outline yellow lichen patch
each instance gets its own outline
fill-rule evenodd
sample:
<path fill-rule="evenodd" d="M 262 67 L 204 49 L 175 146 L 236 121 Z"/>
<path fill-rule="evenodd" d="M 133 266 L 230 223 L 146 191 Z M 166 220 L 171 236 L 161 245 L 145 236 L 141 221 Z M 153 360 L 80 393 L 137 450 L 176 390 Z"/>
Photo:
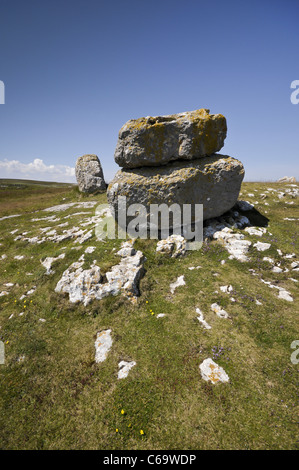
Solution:
<path fill-rule="evenodd" d="M 217 369 L 215 372 L 216 366 L 214 364 L 210 364 L 210 366 L 209 366 L 211 371 L 209 375 L 209 377 L 212 382 L 212 383 L 216 383 L 220 381 L 219 376 Z"/>

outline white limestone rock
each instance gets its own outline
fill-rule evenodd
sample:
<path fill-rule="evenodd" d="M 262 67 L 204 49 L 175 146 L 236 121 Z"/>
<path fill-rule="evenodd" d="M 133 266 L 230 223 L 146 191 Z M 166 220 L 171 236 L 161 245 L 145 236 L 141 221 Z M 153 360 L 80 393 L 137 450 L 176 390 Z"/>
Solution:
<path fill-rule="evenodd" d="M 159 240 L 157 244 L 156 251 L 158 253 L 169 255 L 174 258 L 185 254 L 186 252 L 186 239 L 183 237 L 179 235 L 171 235 L 165 239 Z"/>
<path fill-rule="evenodd" d="M 249 235 L 257 236 L 261 237 L 262 236 L 266 233 L 266 228 L 262 227 L 246 227 L 245 230 Z"/>
<path fill-rule="evenodd" d="M 222 318 L 229 318 L 229 314 L 219 305 L 217 303 L 213 303 L 211 306 L 212 311 L 219 317 Z"/>
<path fill-rule="evenodd" d="M 203 360 L 203 362 L 199 366 L 202 378 L 206 381 L 210 381 L 213 384 L 221 383 L 225 383 L 229 382 L 229 377 L 226 373 L 222 367 L 221 367 L 210 358 Z"/>
<path fill-rule="evenodd" d="M 273 284 L 272 285 L 270 281 L 266 281 L 262 279 L 261 280 L 262 282 L 267 285 L 272 289 L 276 289 L 279 291 L 278 298 L 291 302 L 293 302 L 293 298 L 290 293 L 284 288 Z"/>
<path fill-rule="evenodd" d="M 174 292 L 178 287 L 186 285 L 186 283 L 184 279 L 184 275 L 180 276 L 179 276 L 175 282 L 171 284 L 170 285 L 170 290 L 173 295 L 174 293 Z"/>
<path fill-rule="evenodd" d="M 141 251 L 137 251 L 133 255 L 123 256 L 119 264 L 112 267 L 110 271 L 106 272 L 106 281 L 105 283 L 100 272 L 100 267 L 97 266 L 95 260 L 90 269 L 83 270 L 84 258 L 84 254 L 79 258 L 78 262 L 73 263 L 63 274 L 55 289 L 55 292 L 68 293 L 70 302 L 82 302 L 86 305 L 94 299 L 99 300 L 110 295 L 117 295 L 121 293 L 135 303 L 139 294 L 139 282 L 144 272 L 143 264 L 146 260 Z"/>
<path fill-rule="evenodd" d="M 118 374 L 118 379 L 123 379 L 127 377 L 129 373 L 129 372 L 136 364 L 137 363 L 133 361 L 129 362 L 124 361 L 120 361 L 118 365 L 119 369 Z"/>
<path fill-rule="evenodd" d="M 63 253 L 57 257 L 48 257 L 43 260 L 41 260 L 41 264 L 45 267 L 46 271 L 46 273 L 44 274 L 49 275 L 55 273 L 54 269 L 53 271 L 52 268 L 52 264 L 58 260 L 60 259 L 64 259 L 65 257 L 65 253 Z"/>
<path fill-rule="evenodd" d="M 196 308 L 196 313 L 198 314 L 197 318 L 200 323 L 202 324 L 205 329 L 211 329 L 211 326 L 204 320 L 204 316 L 202 311 L 198 308 Z"/>
<path fill-rule="evenodd" d="M 233 291 L 233 287 L 230 285 L 226 285 L 224 286 L 220 286 L 220 290 L 224 293 L 228 293 L 227 294 Z"/>
<path fill-rule="evenodd" d="M 255 247 L 258 251 L 262 252 L 268 250 L 271 246 L 271 244 L 269 243 L 258 242 L 254 244 L 253 247 Z"/>
<path fill-rule="evenodd" d="M 278 266 L 274 266 L 271 271 L 275 273 L 282 273 L 283 271 L 283 269 Z"/>
<path fill-rule="evenodd" d="M 248 259 L 247 253 L 251 244 L 250 240 L 245 240 L 243 234 L 233 232 L 232 230 L 226 227 L 220 231 L 214 232 L 213 238 L 218 240 L 222 242 L 224 246 L 230 254 L 230 258 L 232 259 L 234 258 L 242 262 L 246 262 L 249 258 Z"/>
<path fill-rule="evenodd" d="M 9 292 L 5 291 L 1 291 L 3 292 L 0 292 L 0 297 L 7 295 L 9 295 Z"/>
<path fill-rule="evenodd" d="M 287 176 L 283 177 L 277 180 L 278 183 L 296 183 L 296 178 L 294 177 L 290 177 Z"/>
<path fill-rule="evenodd" d="M 108 329 L 97 333 L 97 337 L 95 343 L 95 361 L 96 363 L 100 363 L 106 360 L 108 353 L 110 350 L 112 346 L 113 341 L 112 340 L 111 333 L 112 329 Z"/>

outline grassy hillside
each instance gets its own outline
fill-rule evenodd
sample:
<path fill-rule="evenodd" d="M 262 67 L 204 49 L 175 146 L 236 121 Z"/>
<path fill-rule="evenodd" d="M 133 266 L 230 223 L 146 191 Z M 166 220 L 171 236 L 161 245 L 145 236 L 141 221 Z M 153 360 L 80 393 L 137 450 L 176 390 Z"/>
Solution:
<path fill-rule="evenodd" d="M 82 255 L 88 246 L 96 246 L 94 253 L 85 255 L 88 262 L 95 259 L 104 271 L 119 262 L 114 252 L 120 247 L 120 240 L 97 241 L 94 236 L 81 245 L 71 239 L 58 243 L 49 241 L 39 244 L 22 241 L 22 237 L 40 237 L 42 228 L 56 229 L 59 234 L 66 228 L 80 225 L 85 219 L 94 215 L 95 208 L 85 209 L 74 206 L 59 212 L 43 211 L 51 206 L 73 202 L 106 202 L 106 195 L 83 196 L 71 185 L 23 183 L 2 180 L 0 186 L 0 218 L 10 215 L 18 216 L 0 220 L 0 292 L 8 292 L 0 297 L 0 338 L 5 344 L 5 364 L 0 366 L 0 445 L 3 449 L 298 449 L 298 365 L 291 363 L 291 342 L 299 340 L 298 323 L 298 271 L 292 270 L 291 263 L 298 258 L 285 258 L 286 254 L 298 254 L 298 200 L 287 194 L 279 198 L 278 194 L 291 186 L 277 183 L 243 183 L 241 198 L 254 204 L 257 211 L 270 221 L 263 237 L 246 234 L 246 240 L 271 243 L 269 250 L 260 253 L 251 245 L 246 264 L 230 258 L 224 246 L 215 240 L 205 242 L 200 251 L 187 252 L 186 256 L 175 259 L 156 254 L 155 240 L 137 240 L 136 245 L 146 256 L 145 274 L 140 284 L 141 294 L 135 306 L 123 296 L 109 297 L 86 306 L 70 303 L 68 297 L 54 292 L 55 287 L 65 270 Z M 202 379 L 198 365 L 209 356 L 227 372 L 230 383 L 214 385 Z M 113 344 L 105 362 L 96 365 L 94 342 L 98 331 L 112 329 Z M 118 364 L 120 360 L 137 361 L 126 379 L 117 380 Z M 40 261 L 49 256 L 57 256 L 62 253 L 66 256 L 53 265 L 54 273 L 48 276 Z M 278 297 L 278 291 L 263 283 L 260 279 L 285 288 L 293 297 L 293 303 Z M 210 308 L 215 301 L 229 313 L 229 319 L 219 318 Z M 178 288 L 171 295 L 169 286 L 182 274 L 187 284 Z M 196 308 L 200 308 L 212 329 L 205 330 L 197 318 Z M 262 259 L 267 256 L 282 268 L 282 273 L 274 273 L 270 263 Z M 225 285 L 232 285 L 233 291 L 228 294 L 219 289 Z M 259 222 L 252 213 L 252 225 Z M 21 297 L 36 286 L 34 293 Z M 158 313 L 166 313 L 165 317 L 157 318 Z"/>
<path fill-rule="evenodd" d="M 37 181 L 16 179 L 0 179 L 0 217 L 3 215 L 8 215 L 12 213 L 11 211 L 26 212 L 42 209 L 47 206 L 49 198 L 54 200 L 59 195 L 63 196 L 67 191 L 72 189 L 75 190 L 76 186 L 69 183 L 57 183 Z"/>

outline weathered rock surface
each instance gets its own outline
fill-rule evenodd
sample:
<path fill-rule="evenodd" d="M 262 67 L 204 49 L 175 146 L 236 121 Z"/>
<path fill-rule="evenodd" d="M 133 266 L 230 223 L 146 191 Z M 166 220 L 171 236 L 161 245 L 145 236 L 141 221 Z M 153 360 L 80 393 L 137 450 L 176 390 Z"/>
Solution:
<path fill-rule="evenodd" d="M 82 302 L 85 306 L 95 299 L 100 300 L 105 297 L 111 295 L 115 296 L 121 293 L 128 298 L 134 303 L 136 302 L 136 297 L 139 296 L 139 282 L 144 272 L 143 265 L 146 259 L 140 251 L 135 252 L 134 248 L 128 255 L 128 251 L 132 248 L 132 242 L 124 242 L 123 247 L 117 254 L 122 258 L 119 264 L 112 266 L 111 270 L 105 273 L 106 280 L 102 277 L 100 267 L 96 265 L 96 261 L 91 265 L 90 269 L 82 269 L 85 261 L 84 254 L 79 258 L 78 262 L 73 263 L 63 274 L 55 289 L 56 293 L 65 293 L 69 294 L 69 299 L 71 303 Z"/>
<path fill-rule="evenodd" d="M 118 379 L 123 379 L 127 377 L 129 373 L 129 372 L 136 364 L 136 362 L 134 361 L 129 362 L 125 361 L 120 361 L 118 365 L 119 369 L 118 374 Z"/>
<path fill-rule="evenodd" d="M 56 272 L 52 270 L 52 264 L 56 261 L 60 259 L 64 259 L 65 255 L 65 253 L 63 253 L 56 257 L 48 257 L 43 260 L 41 260 L 41 264 L 46 268 L 46 274 L 49 275 L 53 273 L 55 273 Z"/>
<path fill-rule="evenodd" d="M 231 259 L 236 259 L 242 262 L 245 262 L 249 260 L 247 253 L 252 243 L 248 240 L 244 239 L 244 235 L 242 234 L 233 232 L 233 230 L 227 227 L 223 228 L 213 234 L 213 238 L 219 240 L 224 246 L 229 253 Z"/>
<path fill-rule="evenodd" d="M 148 219 L 150 212 L 150 204 L 160 204 L 165 203 L 169 205 L 176 203 L 183 209 L 183 204 L 203 204 L 203 220 L 213 218 L 221 215 L 232 208 L 237 201 L 244 174 L 244 169 L 241 162 L 231 157 L 219 154 L 215 154 L 209 157 L 201 158 L 189 162 L 177 161 L 158 168 L 151 167 L 118 171 L 108 187 L 107 196 L 112 211 L 118 221 L 118 196 L 126 196 L 126 206 L 137 203 L 142 204 L 146 207 Z M 128 217 L 127 222 L 133 219 Z"/>
<path fill-rule="evenodd" d="M 282 183 L 296 183 L 296 178 L 294 177 L 290 177 L 286 176 L 284 177 L 283 177 L 277 180 L 277 182 Z"/>
<path fill-rule="evenodd" d="M 97 333 L 97 337 L 95 343 L 95 362 L 98 363 L 105 361 L 107 357 L 107 355 L 110 350 L 112 346 L 111 328 Z"/>
<path fill-rule="evenodd" d="M 213 303 L 211 306 L 212 311 L 219 317 L 222 318 L 229 318 L 229 316 L 227 312 L 223 309 L 222 310 L 221 306 L 216 303 Z"/>
<path fill-rule="evenodd" d="M 178 287 L 186 285 L 186 283 L 184 279 L 184 275 L 180 276 L 179 276 L 175 282 L 171 284 L 170 285 L 170 290 L 173 295 L 175 290 Z"/>
<path fill-rule="evenodd" d="M 198 318 L 198 321 L 202 324 L 205 329 L 211 329 L 211 327 L 204 319 L 203 312 L 198 308 L 196 308 L 196 312 L 198 315 L 197 320 Z"/>
<path fill-rule="evenodd" d="M 106 191 L 106 184 L 104 180 L 103 172 L 100 161 L 96 155 L 84 155 L 77 159 L 75 171 L 78 185 L 81 192 L 93 193 L 99 191 Z"/>
<path fill-rule="evenodd" d="M 147 117 L 129 121 L 120 129 L 114 157 L 116 162 L 120 167 L 127 168 L 134 168 L 146 166 L 158 166 L 166 164 L 171 161 L 180 159 L 189 160 L 207 156 L 219 151 L 223 147 L 227 129 L 226 120 L 224 116 L 220 114 L 210 115 L 208 109 L 199 109 L 199 110 L 172 115 L 152 117 Z"/>
<path fill-rule="evenodd" d="M 210 358 L 209 358 L 207 359 L 206 359 L 201 363 L 199 367 L 201 372 L 202 377 L 205 381 L 209 381 L 213 384 L 220 382 L 224 383 L 229 382 L 229 377 L 226 373 L 222 367 L 221 367 Z"/>
<path fill-rule="evenodd" d="M 293 298 L 290 293 L 289 291 L 288 291 L 284 288 L 273 284 L 269 281 L 264 281 L 266 280 L 261 279 L 262 282 L 267 285 L 272 289 L 276 289 L 279 291 L 278 298 L 291 302 L 293 302 Z"/>
<path fill-rule="evenodd" d="M 183 255 L 186 253 L 186 239 L 183 237 L 179 235 L 172 235 L 163 240 L 158 241 L 156 249 L 156 252 L 164 255 L 168 255 L 172 257 L 173 258 Z"/>

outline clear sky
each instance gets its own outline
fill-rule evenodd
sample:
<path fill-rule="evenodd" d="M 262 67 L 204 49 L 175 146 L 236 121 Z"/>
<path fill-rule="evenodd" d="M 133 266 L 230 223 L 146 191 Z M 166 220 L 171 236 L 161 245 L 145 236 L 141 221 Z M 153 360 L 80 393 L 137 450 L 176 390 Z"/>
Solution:
<path fill-rule="evenodd" d="M 162 115 L 194 110 L 203 107 L 226 116 L 228 125 L 228 135 L 221 153 L 238 158 L 244 163 L 247 180 L 273 181 L 285 175 L 299 177 L 299 106 L 291 103 L 291 82 L 299 79 L 299 0 L 293 0 L 224 0 L 149 0 L 0 0 L 0 79 L 5 85 L 5 104 L 0 104 L 0 177 L 23 178 L 63 181 L 75 181 L 73 169 L 78 156 L 88 153 L 96 153 L 100 158 L 106 179 L 110 181 L 118 169 L 113 157 L 119 129 L 128 119 L 151 115 Z"/>

